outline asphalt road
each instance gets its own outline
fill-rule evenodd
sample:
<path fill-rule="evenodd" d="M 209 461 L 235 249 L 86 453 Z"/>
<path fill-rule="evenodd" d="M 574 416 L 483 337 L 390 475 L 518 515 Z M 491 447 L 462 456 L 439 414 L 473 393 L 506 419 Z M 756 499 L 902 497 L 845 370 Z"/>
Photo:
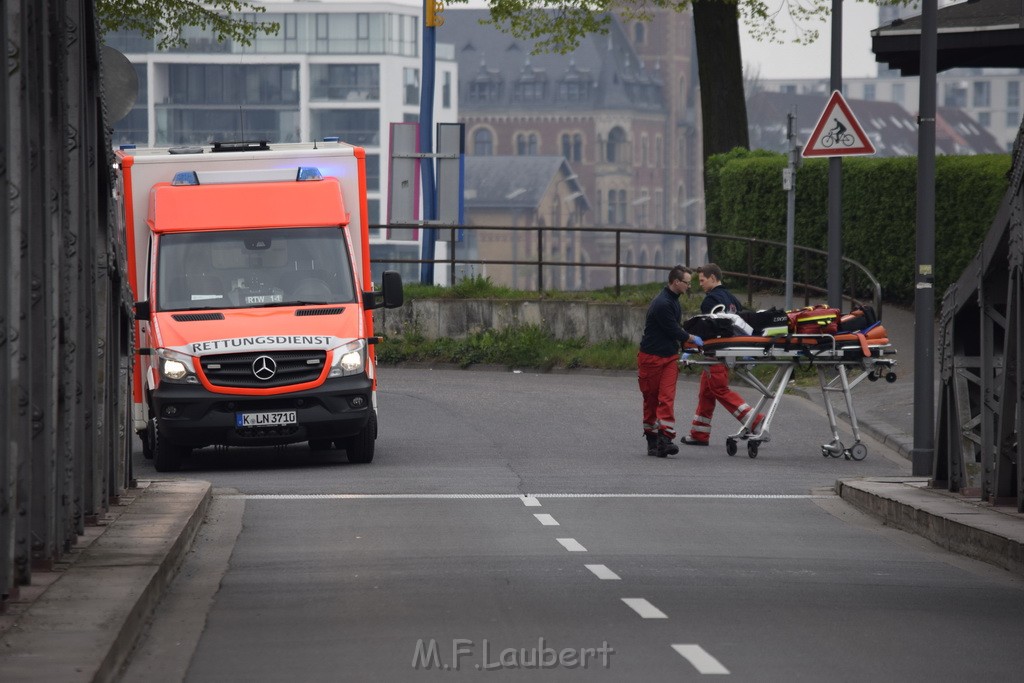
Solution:
<path fill-rule="evenodd" d="M 804 400 L 787 396 L 757 459 L 726 455 L 723 443 L 737 423 L 725 414 L 717 416 L 712 448 L 684 448 L 678 457 L 655 459 L 645 455 L 635 377 L 383 369 L 379 398 L 381 427 L 374 464 L 348 465 L 342 453 L 311 454 L 305 447 L 234 453 L 198 452 L 179 476 L 211 480 L 217 494 L 200 538 L 124 675 L 124 681 L 449 680 L 453 678 L 575 680 L 695 680 L 710 674 L 755 681 L 954 681 L 979 675 L 1010 681 L 1024 669 L 1024 652 L 1018 647 L 1024 590 L 1019 580 L 863 518 L 828 490 L 838 477 L 909 474 L 909 466 L 867 439 L 868 458 L 861 462 L 821 457 L 819 446 L 832 438 L 823 410 Z M 683 379 L 677 404 L 683 424 L 695 402 L 696 383 Z M 139 460 L 137 477 L 158 476 Z"/>

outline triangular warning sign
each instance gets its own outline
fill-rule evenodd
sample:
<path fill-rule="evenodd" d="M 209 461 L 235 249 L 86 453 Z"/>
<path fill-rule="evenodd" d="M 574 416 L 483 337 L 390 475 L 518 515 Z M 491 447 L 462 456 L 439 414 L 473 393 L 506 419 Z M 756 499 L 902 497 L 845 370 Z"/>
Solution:
<path fill-rule="evenodd" d="M 876 154 L 875 148 L 867 136 L 840 92 L 834 90 L 831 96 L 802 151 L 802 157 L 823 157 Z"/>

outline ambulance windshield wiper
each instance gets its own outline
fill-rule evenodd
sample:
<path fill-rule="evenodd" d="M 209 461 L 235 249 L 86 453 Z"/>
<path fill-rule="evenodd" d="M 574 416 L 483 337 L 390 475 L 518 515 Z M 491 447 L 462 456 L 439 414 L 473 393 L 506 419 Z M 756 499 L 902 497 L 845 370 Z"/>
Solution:
<path fill-rule="evenodd" d="M 249 306 L 250 308 L 273 307 L 298 306 L 313 305 L 325 305 L 330 302 L 323 301 L 289 300 L 291 301 L 276 302 L 266 303 Z"/>

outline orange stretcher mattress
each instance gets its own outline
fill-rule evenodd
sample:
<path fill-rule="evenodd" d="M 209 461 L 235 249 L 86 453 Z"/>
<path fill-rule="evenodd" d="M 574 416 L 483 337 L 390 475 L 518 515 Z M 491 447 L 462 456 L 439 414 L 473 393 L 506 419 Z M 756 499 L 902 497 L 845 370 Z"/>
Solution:
<path fill-rule="evenodd" d="M 789 352 L 802 352 L 806 355 L 812 356 L 833 351 L 842 351 L 844 357 L 853 360 L 863 357 L 876 357 L 882 354 L 882 348 L 889 345 L 887 334 L 882 324 L 876 324 L 870 328 L 855 332 L 830 335 L 786 335 L 769 337 L 737 336 L 719 338 L 706 340 L 703 349 L 704 355 L 715 356 L 717 351 L 741 349 L 760 350 L 768 356 L 773 349 Z"/>

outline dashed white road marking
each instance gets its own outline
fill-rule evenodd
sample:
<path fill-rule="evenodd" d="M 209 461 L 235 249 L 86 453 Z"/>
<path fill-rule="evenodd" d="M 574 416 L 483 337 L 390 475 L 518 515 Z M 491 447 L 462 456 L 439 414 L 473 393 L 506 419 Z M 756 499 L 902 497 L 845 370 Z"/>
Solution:
<path fill-rule="evenodd" d="M 672 648 L 689 661 L 697 670 L 701 674 L 728 674 L 730 673 L 720 662 L 707 652 L 700 645 L 694 644 L 673 644 Z"/>
<path fill-rule="evenodd" d="M 541 506 L 541 502 L 537 498 L 533 496 L 523 496 L 522 499 L 524 506 L 531 507 L 536 507 Z"/>
<path fill-rule="evenodd" d="M 601 564 L 587 564 L 584 566 L 600 579 L 605 580 L 620 580 L 619 576 L 605 565 Z"/>
<path fill-rule="evenodd" d="M 534 514 L 535 518 L 544 526 L 559 526 L 559 523 L 554 519 L 552 515 L 548 514 Z"/>
<path fill-rule="evenodd" d="M 666 614 L 661 611 L 647 600 L 643 598 L 622 598 L 623 601 L 643 618 L 648 619 L 663 619 L 668 618 Z"/>
<path fill-rule="evenodd" d="M 573 538 L 558 538 L 557 540 L 567 551 L 574 552 L 586 552 L 586 548 Z"/>

